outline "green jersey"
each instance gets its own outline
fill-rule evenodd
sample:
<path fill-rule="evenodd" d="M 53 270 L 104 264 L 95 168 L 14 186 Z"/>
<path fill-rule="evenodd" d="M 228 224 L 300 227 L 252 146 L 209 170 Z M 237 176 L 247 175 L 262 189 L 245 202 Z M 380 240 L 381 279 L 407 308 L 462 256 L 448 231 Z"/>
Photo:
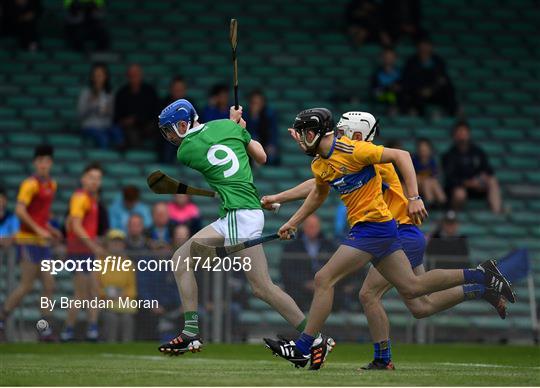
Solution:
<path fill-rule="evenodd" d="M 186 136 L 178 149 L 177 158 L 183 164 L 198 171 L 203 175 L 210 186 L 220 195 L 221 201 L 219 216 L 224 217 L 227 211 L 235 209 L 261 209 L 258 192 L 253 182 L 253 177 L 246 148 L 251 140 L 250 134 L 242 127 L 230 120 L 224 119 L 211 121 L 189 130 Z"/>

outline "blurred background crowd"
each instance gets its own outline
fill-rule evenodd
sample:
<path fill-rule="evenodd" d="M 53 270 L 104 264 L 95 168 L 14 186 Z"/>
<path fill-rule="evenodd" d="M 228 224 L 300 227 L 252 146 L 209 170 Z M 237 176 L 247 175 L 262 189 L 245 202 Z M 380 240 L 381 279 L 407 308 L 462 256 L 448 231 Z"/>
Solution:
<path fill-rule="evenodd" d="M 163 108 L 176 99 L 187 98 L 196 106 L 202 122 L 227 118 L 231 99 L 230 70 L 227 36 L 228 16 L 237 16 L 240 23 L 239 54 L 241 99 L 249 133 L 262 143 L 268 155 L 268 166 L 255 166 L 255 182 L 263 195 L 290 187 L 309 176 L 308 160 L 289 144 L 286 131 L 298 110 L 314 105 L 329 106 L 337 119 L 346 110 L 371 111 L 381 121 L 380 143 L 410 150 L 422 195 L 433 215 L 424 228 L 432 255 L 457 258 L 445 263 L 449 266 L 478 261 L 488 254 L 503 255 L 514 248 L 527 247 L 538 250 L 536 218 L 540 209 L 532 199 L 538 192 L 537 154 L 539 115 L 538 42 L 532 39 L 540 24 L 536 2 L 523 0 L 516 6 L 503 2 L 496 8 L 487 2 L 396 0 L 351 0 L 330 4 L 303 2 L 247 5 L 242 0 L 228 5 L 136 1 L 74 0 L 55 1 L 6 0 L 1 3 L 1 80 L 0 137 L 8 146 L 2 152 L 5 161 L 0 180 L 0 235 L 4 249 L 11 248 L 20 225 L 14 210 L 21 181 L 30 173 L 33 147 L 44 142 L 55 147 L 53 176 L 58 182 L 58 194 L 52 209 L 52 221 L 64 237 L 69 201 L 91 159 L 99 162 L 104 185 L 99 190 L 98 240 L 104 249 L 111 243 L 130 258 L 164 257 L 217 215 L 215 203 L 182 195 L 159 199 L 144 187 L 146 170 L 158 166 L 196 183 L 201 179 L 184 168 L 176 167 L 176 149 L 160 137 L 156 117 Z M 328 209 L 308 218 L 298 241 L 270 250 L 272 273 L 304 310 L 309 306 L 313 277 L 346 230 L 344 209 L 331 199 Z M 106 329 L 112 340 L 163 338 L 175 332 L 182 311 L 172 273 L 143 272 L 102 278 L 100 293 L 103 297 L 112 288 L 139 298 L 160 300 L 160 309 L 145 311 L 111 311 L 103 315 L 103 325 L 130 327 L 129 331 Z M 234 305 L 246 326 L 261 321 L 267 310 L 251 298 L 240 274 L 230 277 Z M 357 311 L 361 275 L 341 285 L 336 310 Z M 285 13 L 286 33 L 272 31 L 283 26 L 263 15 L 280 10 Z M 267 215 L 267 228 L 274 228 L 295 209 L 293 205 L 276 218 Z M 506 31 L 496 30 L 509 18 L 521 26 Z M 65 240 L 58 238 L 54 246 L 56 255 L 66 251 Z M 1 283 L 2 302 L 7 295 L 7 282 Z M 182 27 L 178 31 L 163 27 L 173 22 Z M 22 311 L 36 318 L 35 308 Z M 186 24 L 192 14 L 197 27 Z M 213 311 L 211 301 L 202 310 Z M 471 324 L 455 320 L 457 327 Z M 514 160 L 505 156 L 514 151 Z"/>

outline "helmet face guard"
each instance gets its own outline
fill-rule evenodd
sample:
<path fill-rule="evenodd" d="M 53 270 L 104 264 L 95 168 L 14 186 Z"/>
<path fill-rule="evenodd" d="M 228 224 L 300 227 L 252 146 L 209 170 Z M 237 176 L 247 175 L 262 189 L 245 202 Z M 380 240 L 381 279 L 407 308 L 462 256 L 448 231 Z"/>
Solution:
<path fill-rule="evenodd" d="M 187 134 L 187 130 L 181 133 L 181 123 L 186 122 L 188 131 L 198 119 L 198 115 L 193 106 L 190 102 L 184 99 L 179 99 L 167 106 L 161 113 L 158 118 L 159 120 L 159 126 L 161 133 L 165 139 L 175 146 L 179 146 L 181 144 L 182 140 Z"/>
<path fill-rule="evenodd" d="M 315 156 L 317 152 L 317 149 L 323 137 L 334 133 L 332 117 L 331 112 L 324 108 L 315 108 L 303 111 L 298 114 L 295 120 L 293 127 L 300 136 L 302 142 L 306 148 L 305 153 L 310 156 Z M 308 132 L 312 132 L 314 135 L 310 142 L 307 138 Z"/>

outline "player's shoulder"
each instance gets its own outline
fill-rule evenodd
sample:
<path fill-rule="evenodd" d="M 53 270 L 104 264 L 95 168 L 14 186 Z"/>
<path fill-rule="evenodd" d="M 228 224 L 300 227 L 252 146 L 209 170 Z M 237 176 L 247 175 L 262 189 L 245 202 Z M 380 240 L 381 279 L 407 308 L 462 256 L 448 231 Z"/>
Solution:
<path fill-rule="evenodd" d="M 30 176 L 26 178 L 21 182 L 21 188 L 28 189 L 38 188 L 39 186 L 39 181 L 37 177 L 33 176 Z"/>
<path fill-rule="evenodd" d="M 336 140 L 334 147 L 335 150 L 341 152 L 349 154 L 352 154 L 354 150 L 355 146 L 355 141 L 344 136 L 341 138 Z"/>
<path fill-rule="evenodd" d="M 229 119 L 216 119 L 218 120 L 213 120 L 206 123 L 205 125 L 206 125 L 210 128 L 224 128 L 222 127 L 231 128 L 238 127 L 240 126 L 233 121 Z"/>
<path fill-rule="evenodd" d="M 71 200 L 84 201 L 88 200 L 89 198 L 88 194 L 85 191 L 81 190 L 78 190 L 74 191 L 71 197 Z"/>

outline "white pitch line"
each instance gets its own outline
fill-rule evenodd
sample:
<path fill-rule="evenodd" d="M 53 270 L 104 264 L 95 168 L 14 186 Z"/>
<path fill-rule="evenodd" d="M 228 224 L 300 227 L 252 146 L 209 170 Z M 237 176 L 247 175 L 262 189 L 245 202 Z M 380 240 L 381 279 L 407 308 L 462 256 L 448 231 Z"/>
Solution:
<path fill-rule="evenodd" d="M 467 367 L 490 368 L 495 368 L 516 369 L 540 369 L 540 367 L 536 366 L 526 366 L 504 365 L 495 364 L 473 363 L 461 363 L 445 362 L 441 362 L 439 363 L 434 363 L 434 364 L 439 365 L 450 366 L 463 367 Z"/>

